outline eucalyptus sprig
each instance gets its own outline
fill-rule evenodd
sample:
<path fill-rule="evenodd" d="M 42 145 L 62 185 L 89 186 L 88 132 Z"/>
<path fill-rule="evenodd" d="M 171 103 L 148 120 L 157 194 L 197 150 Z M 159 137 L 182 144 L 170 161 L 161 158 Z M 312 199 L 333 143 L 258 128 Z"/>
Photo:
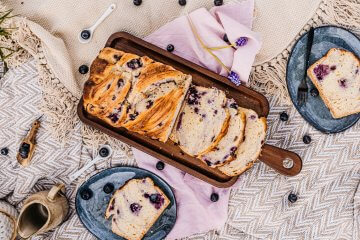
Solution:
<path fill-rule="evenodd" d="M 11 34 L 11 30 L 15 30 L 17 28 L 6 27 L 1 26 L 4 24 L 5 20 L 18 16 L 16 15 L 11 15 L 11 14 L 13 10 L 12 9 L 4 12 L 0 12 L 0 37 L 2 36 L 6 38 L 9 38 Z M 14 49 L 7 47 L 1 46 L 0 44 L 0 59 L 3 63 L 4 62 L 5 67 L 4 71 L 7 71 L 7 65 L 5 60 L 15 53 L 16 52 L 20 50 L 18 49 Z"/>

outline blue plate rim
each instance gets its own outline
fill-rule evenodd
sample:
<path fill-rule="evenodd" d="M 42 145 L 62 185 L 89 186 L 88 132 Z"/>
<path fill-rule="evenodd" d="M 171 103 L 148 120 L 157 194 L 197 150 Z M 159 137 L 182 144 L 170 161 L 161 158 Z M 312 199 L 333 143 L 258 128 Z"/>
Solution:
<path fill-rule="evenodd" d="M 294 106 L 298 112 L 306 122 L 307 122 L 313 127 L 323 133 L 328 134 L 334 134 L 339 133 L 345 131 L 350 128 L 354 125 L 360 120 L 360 116 L 359 115 L 358 119 L 344 128 L 336 131 L 324 131 L 324 129 L 321 129 L 314 124 L 311 123 L 301 112 L 298 107 L 294 102 L 294 99 L 290 97 L 291 100 Z M 308 31 L 307 31 L 297 40 L 293 46 L 288 58 L 286 68 L 286 81 L 287 87 L 289 84 L 288 73 L 289 63 L 295 49 L 295 47 L 300 40 L 305 37 L 308 33 Z M 352 35 L 357 39 L 358 39 L 360 44 L 360 37 L 359 37 L 347 28 L 341 26 L 331 25 L 323 25 L 325 26 L 314 27 L 314 30 L 324 28 L 338 28 L 346 31 Z M 287 89 L 289 96 L 290 96 L 290 92 L 288 86 Z"/>
<path fill-rule="evenodd" d="M 78 217 L 82 225 L 96 238 L 98 238 L 93 232 L 93 231 L 86 226 L 80 217 L 79 213 L 78 212 L 77 202 L 76 199 L 81 196 L 79 196 L 80 192 L 80 189 L 92 178 L 96 176 L 105 171 L 118 168 L 121 169 L 126 168 L 132 170 L 130 169 L 135 169 L 143 171 L 149 174 L 149 175 L 153 175 L 157 177 L 167 185 L 171 191 L 171 192 L 173 195 L 175 208 L 176 208 L 175 214 L 175 218 L 176 220 L 178 216 L 177 205 L 178 207 L 177 202 L 175 194 L 172 188 L 163 178 L 152 172 L 146 169 L 138 167 L 130 166 L 115 166 L 103 170 L 91 176 L 79 186 L 76 192 L 75 199 L 74 204 L 75 202 L 75 208 L 76 214 Z M 174 224 L 171 228 L 169 234 L 175 225 L 176 224 Z M 135 178 L 130 178 L 132 179 L 127 180 L 124 184 L 128 181 Z M 158 186 L 158 187 L 162 188 L 159 186 Z M 155 220 L 158 221 L 158 220 L 159 219 Z"/>

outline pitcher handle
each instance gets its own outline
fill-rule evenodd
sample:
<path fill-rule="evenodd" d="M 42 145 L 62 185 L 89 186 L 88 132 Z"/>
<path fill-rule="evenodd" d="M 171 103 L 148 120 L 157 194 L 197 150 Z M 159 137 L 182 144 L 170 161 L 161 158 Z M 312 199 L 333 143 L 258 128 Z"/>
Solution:
<path fill-rule="evenodd" d="M 62 182 L 61 184 L 57 184 L 52 187 L 48 194 L 47 199 L 52 202 L 53 202 L 56 196 L 59 192 L 59 191 L 63 191 L 61 192 L 65 193 L 65 186 Z"/>

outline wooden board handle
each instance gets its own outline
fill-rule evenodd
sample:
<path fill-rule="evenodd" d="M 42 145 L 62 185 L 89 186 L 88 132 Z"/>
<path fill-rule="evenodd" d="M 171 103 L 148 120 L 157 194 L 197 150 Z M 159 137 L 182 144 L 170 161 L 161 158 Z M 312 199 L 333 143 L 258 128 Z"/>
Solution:
<path fill-rule="evenodd" d="M 300 173 L 300 172 L 302 168 L 302 159 L 296 153 L 289 151 L 273 146 L 265 144 L 261 153 L 259 160 L 280 173 L 284 175 L 290 176 L 294 176 Z M 292 159 L 294 165 L 290 168 L 286 168 L 283 166 L 284 162 L 284 160 L 288 160 L 288 164 Z"/>

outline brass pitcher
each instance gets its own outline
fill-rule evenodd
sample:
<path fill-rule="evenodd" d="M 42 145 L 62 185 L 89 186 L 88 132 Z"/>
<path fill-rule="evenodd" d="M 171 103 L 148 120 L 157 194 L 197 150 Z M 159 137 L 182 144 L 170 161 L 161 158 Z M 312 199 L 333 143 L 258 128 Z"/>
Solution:
<path fill-rule="evenodd" d="M 69 209 L 69 205 L 67 200 L 64 194 L 60 194 L 61 190 L 65 194 L 65 188 L 64 184 L 59 184 L 52 187 L 50 191 L 43 191 L 33 194 L 29 198 L 25 200 L 24 205 L 21 210 L 17 223 L 18 234 L 23 238 L 28 238 L 35 235 L 43 233 L 55 228 L 63 222 L 67 214 Z"/>

